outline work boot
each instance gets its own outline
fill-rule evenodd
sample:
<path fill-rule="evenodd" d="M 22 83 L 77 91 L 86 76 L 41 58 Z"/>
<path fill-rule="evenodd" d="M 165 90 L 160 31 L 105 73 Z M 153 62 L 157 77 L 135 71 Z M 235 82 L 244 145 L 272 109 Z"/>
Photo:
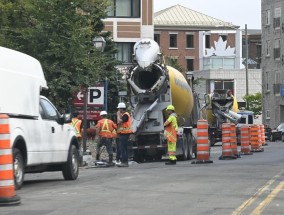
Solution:
<path fill-rule="evenodd" d="M 176 160 L 171 160 L 167 162 L 166 161 L 165 165 L 176 165 Z"/>
<path fill-rule="evenodd" d="M 96 159 L 97 161 L 100 160 L 100 155 L 98 154 L 96 154 Z"/>
<path fill-rule="evenodd" d="M 109 155 L 109 160 L 108 165 L 110 166 L 114 166 L 115 164 L 113 162 L 113 155 Z"/>

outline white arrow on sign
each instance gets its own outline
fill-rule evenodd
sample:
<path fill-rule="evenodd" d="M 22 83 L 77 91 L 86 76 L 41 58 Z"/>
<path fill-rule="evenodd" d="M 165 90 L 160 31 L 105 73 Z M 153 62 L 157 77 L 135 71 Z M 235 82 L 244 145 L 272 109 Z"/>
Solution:
<path fill-rule="evenodd" d="M 82 100 L 82 99 L 84 96 L 80 91 L 77 95 L 78 100 Z"/>

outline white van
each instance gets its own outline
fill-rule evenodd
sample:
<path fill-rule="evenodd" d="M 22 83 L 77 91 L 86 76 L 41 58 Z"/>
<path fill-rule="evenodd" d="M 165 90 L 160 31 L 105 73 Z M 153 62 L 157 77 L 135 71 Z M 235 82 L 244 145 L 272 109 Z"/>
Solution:
<path fill-rule="evenodd" d="M 63 175 L 66 180 L 73 180 L 77 179 L 79 172 L 79 143 L 73 127 L 67 123 L 71 123 L 71 116 L 68 114 L 61 115 L 52 103 L 46 98 L 40 95 L 41 91 L 48 88 L 44 76 L 40 62 L 28 55 L 0 46 L 0 114 L 8 115 L 8 121 L 10 133 L 10 142 L 14 160 L 14 177 L 16 189 L 20 189 L 24 181 L 24 173 L 37 173 L 47 171 L 62 171 Z"/>

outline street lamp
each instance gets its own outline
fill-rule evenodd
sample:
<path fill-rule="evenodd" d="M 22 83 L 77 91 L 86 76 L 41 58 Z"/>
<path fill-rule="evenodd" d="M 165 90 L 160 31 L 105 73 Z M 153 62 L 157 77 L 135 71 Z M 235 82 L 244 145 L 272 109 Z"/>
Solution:
<path fill-rule="evenodd" d="M 92 41 L 96 49 L 102 52 L 103 52 L 106 45 L 106 43 L 105 39 L 101 36 L 98 36 L 94 37 Z"/>
<path fill-rule="evenodd" d="M 84 98 L 83 118 L 83 154 L 84 155 L 86 154 L 87 144 L 87 131 L 86 133 L 87 127 L 87 115 L 88 97 L 89 91 L 88 86 L 84 86 L 83 88 Z M 106 45 L 106 42 L 104 38 L 100 36 L 95 36 L 92 41 L 95 48 L 99 51 L 103 52 Z"/>
<path fill-rule="evenodd" d="M 189 83 L 191 88 L 193 88 L 193 85 L 194 75 L 192 71 L 186 71 L 186 78 Z"/>

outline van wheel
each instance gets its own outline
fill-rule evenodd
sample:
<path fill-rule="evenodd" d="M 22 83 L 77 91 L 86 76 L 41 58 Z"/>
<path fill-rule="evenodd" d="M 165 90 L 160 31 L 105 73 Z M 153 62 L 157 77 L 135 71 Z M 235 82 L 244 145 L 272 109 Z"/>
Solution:
<path fill-rule="evenodd" d="M 64 164 L 63 165 L 62 170 L 63 176 L 65 180 L 76 180 L 79 174 L 79 153 L 75 145 L 71 145 L 70 149 L 69 150 L 68 159 L 66 163 Z"/>
<path fill-rule="evenodd" d="M 14 179 L 15 189 L 17 190 L 21 188 L 23 184 L 24 180 L 24 160 L 22 154 L 20 150 L 16 148 L 14 148 L 13 151 L 13 157 Z"/>

